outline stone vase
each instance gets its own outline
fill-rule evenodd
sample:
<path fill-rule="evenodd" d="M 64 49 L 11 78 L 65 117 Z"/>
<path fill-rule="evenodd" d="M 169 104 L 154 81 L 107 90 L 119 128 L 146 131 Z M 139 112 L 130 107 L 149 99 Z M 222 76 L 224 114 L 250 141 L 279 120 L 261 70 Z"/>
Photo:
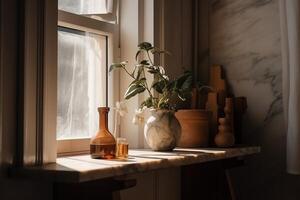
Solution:
<path fill-rule="evenodd" d="M 176 147 L 181 135 L 181 127 L 179 122 L 175 116 L 174 111 L 166 110 L 151 110 L 151 115 L 147 121 L 144 128 L 144 133 L 147 144 L 154 150 L 159 151 L 170 151 L 174 149 Z"/>

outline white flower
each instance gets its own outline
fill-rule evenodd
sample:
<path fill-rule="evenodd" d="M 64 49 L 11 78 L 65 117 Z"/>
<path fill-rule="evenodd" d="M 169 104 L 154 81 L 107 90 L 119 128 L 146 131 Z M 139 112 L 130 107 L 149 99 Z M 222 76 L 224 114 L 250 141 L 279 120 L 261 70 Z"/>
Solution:
<path fill-rule="evenodd" d="M 145 109 L 143 109 L 139 108 L 141 109 L 136 109 L 135 112 L 132 122 L 137 125 L 138 124 L 144 123 L 144 113 Z"/>
<path fill-rule="evenodd" d="M 118 113 L 122 118 L 127 112 L 128 114 L 128 110 L 125 102 L 124 101 L 118 102 L 117 100 L 116 105 L 116 109 L 115 107 L 116 113 Z"/>
<path fill-rule="evenodd" d="M 164 75 L 165 73 L 165 71 L 164 67 L 160 66 L 158 66 L 159 68 L 160 73 Z"/>

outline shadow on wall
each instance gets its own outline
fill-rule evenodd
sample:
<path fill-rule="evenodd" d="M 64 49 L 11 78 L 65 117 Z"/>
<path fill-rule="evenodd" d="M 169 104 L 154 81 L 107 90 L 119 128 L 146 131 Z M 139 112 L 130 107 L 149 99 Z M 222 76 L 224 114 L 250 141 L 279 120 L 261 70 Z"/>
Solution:
<path fill-rule="evenodd" d="M 245 167 L 232 170 L 239 199 L 299 199 L 300 191 L 294 186 L 300 184 L 300 179 L 286 174 L 285 169 L 285 164 L 286 158 L 285 153 L 286 141 L 283 120 L 282 97 L 282 81 L 280 33 L 278 0 L 266 0 L 262 1 L 250 0 L 218 0 L 212 1 L 206 0 L 209 2 L 207 20 L 209 23 L 209 59 L 211 64 L 222 64 L 226 72 L 227 78 L 232 89 L 235 95 L 240 96 L 247 96 L 248 108 L 244 123 L 244 132 L 243 139 L 244 143 L 259 145 L 262 147 L 262 153 L 258 156 L 250 160 Z"/>

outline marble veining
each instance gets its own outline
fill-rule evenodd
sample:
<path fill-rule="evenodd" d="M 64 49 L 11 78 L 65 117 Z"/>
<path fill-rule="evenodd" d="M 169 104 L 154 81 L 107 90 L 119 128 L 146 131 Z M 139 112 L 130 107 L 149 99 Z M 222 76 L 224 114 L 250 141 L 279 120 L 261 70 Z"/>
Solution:
<path fill-rule="evenodd" d="M 85 181 L 93 179 L 103 178 L 147 171 L 152 170 L 165 168 L 206 162 L 223 159 L 255 154 L 260 152 L 260 147 L 246 147 L 242 148 L 230 148 L 192 149 L 177 148 L 173 151 L 169 152 L 160 152 L 148 150 L 133 150 L 129 151 L 129 160 L 99 160 L 91 159 L 89 155 L 64 158 L 57 159 L 58 164 L 78 172 L 80 175 L 80 181 Z"/>
<path fill-rule="evenodd" d="M 242 14 L 245 12 L 249 11 L 250 9 L 254 9 L 270 4 L 274 0 L 239 0 L 235 1 L 231 0 L 212 0 L 211 3 L 212 7 L 212 11 L 221 11 L 219 10 L 225 11 L 230 10 L 230 12 L 225 12 L 229 15 L 233 15 Z"/>
<path fill-rule="evenodd" d="M 147 144 L 154 150 L 171 150 L 175 148 L 178 142 L 181 135 L 181 127 L 179 122 L 175 116 L 173 111 L 163 110 L 152 110 L 151 115 L 147 121 L 144 128 L 144 133 Z"/>
<path fill-rule="evenodd" d="M 237 189 L 240 193 L 238 198 L 247 200 L 254 199 L 284 199 L 281 188 L 285 188 L 285 193 L 290 195 L 291 191 L 290 187 L 291 183 L 283 180 L 288 180 L 285 172 L 286 168 L 285 147 L 285 131 L 283 115 L 282 96 L 282 73 L 281 42 L 279 10 L 278 4 L 280 0 L 210 0 L 209 28 L 210 36 L 209 44 L 210 54 L 210 64 L 220 64 L 224 66 L 225 74 L 231 89 L 236 96 L 243 96 L 247 97 L 248 105 L 247 113 L 244 117 L 243 130 L 243 142 L 250 144 L 258 144 L 262 146 L 263 151 L 257 158 L 250 161 L 249 166 L 246 173 L 242 170 L 232 173 L 236 180 Z"/>
<path fill-rule="evenodd" d="M 11 174 L 16 177 L 23 178 L 21 177 L 36 179 L 47 181 L 72 182 L 81 182 L 95 180 L 105 178 L 118 176 L 166 168 L 194 164 L 230 158 L 253 155 L 260 152 L 260 147 L 254 147 L 217 148 L 177 148 L 172 151 L 166 152 L 158 152 L 145 149 L 137 150 L 129 150 L 129 158 L 126 160 L 109 160 L 93 159 L 88 155 L 84 155 L 58 158 L 56 163 L 46 165 L 39 167 L 34 167 L 15 169 Z"/>
<path fill-rule="evenodd" d="M 210 24 L 210 58 L 211 64 L 222 64 L 226 72 L 226 77 L 235 95 L 240 96 L 246 96 L 248 99 L 248 114 L 259 123 L 267 123 L 275 116 L 282 113 L 281 63 L 280 36 L 278 6 L 276 0 L 217 0 L 211 1 Z"/>

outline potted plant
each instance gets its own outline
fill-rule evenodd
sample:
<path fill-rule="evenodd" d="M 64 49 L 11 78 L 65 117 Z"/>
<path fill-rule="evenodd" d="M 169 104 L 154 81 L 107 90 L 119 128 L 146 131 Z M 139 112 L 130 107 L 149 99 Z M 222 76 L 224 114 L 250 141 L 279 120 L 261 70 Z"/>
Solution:
<path fill-rule="evenodd" d="M 211 140 L 211 121 L 212 115 L 211 108 L 207 109 L 207 93 L 214 90 L 214 88 L 209 86 L 203 85 L 199 82 L 199 66 L 194 64 L 192 71 L 193 71 L 192 84 L 192 90 L 191 95 L 187 102 L 189 102 L 183 106 L 179 108 L 175 115 L 179 121 L 181 125 L 182 129 L 182 134 L 178 144 L 179 147 L 191 148 L 200 147 L 206 147 L 210 144 Z"/>
<path fill-rule="evenodd" d="M 177 97 L 181 101 L 185 101 L 191 92 L 192 78 L 191 72 L 185 71 L 181 76 L 176 79 L 172 80 L 168 77 L 163 66 L 156 66 L 149 55 L 169 53 L 152 46 L 153 45 L 147 42 L 143 42 L 138 45 L 138 50 L 136 54 L 136 61 L 142 55 L 147 59 L 143 59 L 135 65 L 132 71 L 127 68 L 128 62 L 115 63 L 110 66 L 110 71 L 117 69 L 121 69 L 125 71 L 127 75 L 131 77 L 132 81 L 129 85 L 124 97 L 127 100 L 141 93 L 147 92 L 148 96 L 140 105 L 138 113 L 146 108 L 150 109 L 151 115 L 147 121 L 144 128 L 144 133 L 146 141 L 153 150 L 158 150 L 162 151 L 171 150 L 176 147 L 176 146 L 181 134 L 181 126 L 174 114 L 177 106 L 177 102 L 171 100 Z M 146 73 L 153 75 L 154 78 L 151 84 L 148 83 Z"/>
<path fill-rule="evenodd" d="M 189 107 L 185 107 L 180 109 L 176 112 L 176 116 L 180 123 L 182 128 L 182 134 L 178 144 L 179 147 L 189 148 L 202 147 L 208 147 L 210 140 L 210 121 L 212 113 L 208 110 L 203 108 L 204 107 L 199 106 L 200 97 L 202 97 L 201 92 L 204 89 L 213 90 L 210 87 L 197 85 L 197 87 L 193 87 L 192 92 L 192 96 L 189 100 Z"/>

